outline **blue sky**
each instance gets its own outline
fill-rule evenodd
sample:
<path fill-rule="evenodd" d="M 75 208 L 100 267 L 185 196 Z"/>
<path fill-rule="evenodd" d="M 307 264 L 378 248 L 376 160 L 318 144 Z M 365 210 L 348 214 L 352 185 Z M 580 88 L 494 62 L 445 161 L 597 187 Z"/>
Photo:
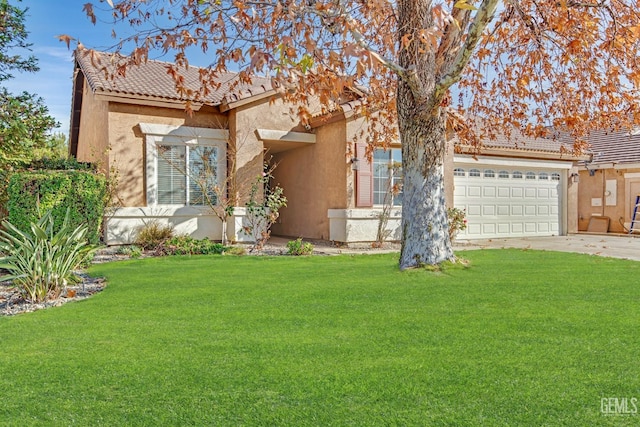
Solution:
<path fill-rule="evenodd" d="M 13 72 L 14 78 L 2 83 L 13 93 L 25 91 L 41 96 L 52 114 L 62 125 L 55 130 L 68 134 L 69 125 L 73 67 L 72 54 L 73 44 L 69 50 L 65 43 L 58 41 L 56 35 L 67 34 L 78 39 L 88 46 L 108 46 L 113 43 L 110 26 L 105 24 L 92 25 L 82 10 L 86 0 L 24 0 L 20 2 L 12 0 L 11 4 L 21 8 L 28 8 L 26 20 L 26 28 L 29 33 L 28 42 L 32 43 L 32 53 L 38 58 L 40 70 L 38 73 L 27 73 Z"/>
<path fill-rule="evenodd" d="M 68 134 L 69 128 L 73 65 L 72 55 L 75 44 L 70 49 L 56 38 L 61 34 L 66 34 L 81 41 L 86 47 L 107 50 L 117 42 L 111 36 L 113 25 L 99 21 L 93 26 L 83 10 L 83 5 L 90 0 L 10 0 L 10 4 L 28 10 L 25 25 L 29 33 L 28 42 L 32 43 L 32 52 L 39 60 L 40 71 L 36 73 L 26 73 L 14 72 L 14 78 L 1 84 L 14 93 L 25 91 L 41 96 L 52 114 L 61 125 L 54 131 Z M 99 0 L 93 0 L 97 14 L 102 10 L 106 12 L 108 7 L 105 1 L 101 5 Z M 108 12 L 99 14 L 108 17 Z M 127 28 L 120 28 L 119 31 L 124 32 Z"/>

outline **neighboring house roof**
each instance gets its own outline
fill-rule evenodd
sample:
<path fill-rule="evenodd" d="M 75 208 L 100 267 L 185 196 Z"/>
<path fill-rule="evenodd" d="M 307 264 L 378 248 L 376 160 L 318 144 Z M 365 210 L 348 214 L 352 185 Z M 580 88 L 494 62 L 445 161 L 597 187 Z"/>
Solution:
<path fill-rule="evenodd" d="M 588 139 L 593 155 L 593 159 L 592 164 L 601 164 L 606 163 L 623 164 L 640 163 L 640 132 L 612 132 L 596 131 L 591 133 Z"/>
<path fill-rule="evenodd" d="M 123 63 L 126 58 L 117 54 L 94 51 L 83 49 L 78 49 L 75 54 L 77 64 L 82 71 L 90 87 L 94 93 L 123 98 L 181 103 L 192 102 L 217 106 L 233 103 L 260 95 L 270 95 L 275 93 L 270 80 L 263 77 L 254 77 L 251 84 L 238 83 L 238 73 L 228 72 L 218 75 L 216 81 L 218 87 L 212 87 L 209 93 L 205 94 L 201 97 L 196 96 L 201 87 L 200 75 L 205 70 L 196 66 L 178 67 L 178 73 L 184 77 L 184 86 L 191 92 L 181 94 L 177 91 L 176 84 L 169 71 L 173 64 L 155 60 L 148 60 L 138 65 L 131 65 L 127 67 L 125 75 L 118 75 L 117 70 L 118 62 Z"/>

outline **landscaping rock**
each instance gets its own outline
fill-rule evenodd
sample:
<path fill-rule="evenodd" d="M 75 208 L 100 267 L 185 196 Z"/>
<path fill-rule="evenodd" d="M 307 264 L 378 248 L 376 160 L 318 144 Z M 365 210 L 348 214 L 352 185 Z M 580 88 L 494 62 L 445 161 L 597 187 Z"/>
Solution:
<path fill-rule="evenodd" d="M 72 286 L 68 286 L 59 298 L 40 303 L 33 303 L 25 300 L 19 291 L 9 282 L 0 282 L 0 316 L 10 316 L 22 313 L 31 312 L 46 308 L 60 306 L 68 302 L 85 299 L 101 291 L 106 287 L 106 281 L 102 278 L 93 278 L 81 273 L 78 275 L 82 278 L 82 282 Z"/>

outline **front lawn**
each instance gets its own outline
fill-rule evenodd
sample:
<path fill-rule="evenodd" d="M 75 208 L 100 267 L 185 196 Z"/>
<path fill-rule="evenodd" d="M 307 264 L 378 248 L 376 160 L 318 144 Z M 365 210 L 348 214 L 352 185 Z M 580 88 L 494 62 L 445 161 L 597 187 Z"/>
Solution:
<path fill-rule="evenodd" d="M 0 320 L 0 425 L 156 425 L 291 426 L 446 425 L 456 426 L 493 425 L 638 425 L 639 414 L 602 414 L 601 398 L 616 398 L 632 412 L 632 399 L 640 399 L 640 263 L 565 253 L 513 250 L 464 251 L 472 267 L 467 269 L 457 266 L 438 273 L 422 270 L 399 273 L 396 255 L 320 257 L 177 257 L 129 261 L 93 266 L 90 273 L 108 277 L 108 288 L 89 300 Z"/>

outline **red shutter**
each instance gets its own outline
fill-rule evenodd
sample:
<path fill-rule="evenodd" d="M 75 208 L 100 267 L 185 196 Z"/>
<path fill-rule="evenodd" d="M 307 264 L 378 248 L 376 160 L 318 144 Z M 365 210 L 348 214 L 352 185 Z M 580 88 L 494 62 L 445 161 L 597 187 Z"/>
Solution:
<path fill-rule="evenodd" d="M 365 153 L 367 144 L 365 143 L 356 143 L 356 156 L 358 160 L 358 169 L 356 172 L 356 207 L 373 207 L 373 170 L 371 162 L 367 160 Z"/>

